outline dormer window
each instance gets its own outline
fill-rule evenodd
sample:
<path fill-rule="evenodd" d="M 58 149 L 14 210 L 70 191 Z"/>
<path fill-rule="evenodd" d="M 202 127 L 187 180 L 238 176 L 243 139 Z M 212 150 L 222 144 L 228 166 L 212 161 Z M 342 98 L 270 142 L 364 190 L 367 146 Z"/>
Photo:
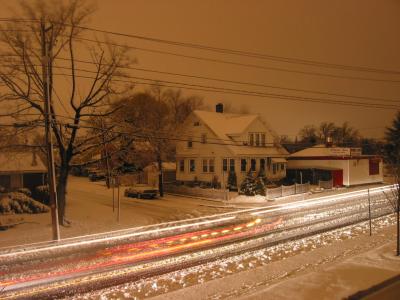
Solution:
<path fill-rule="evenodd" d="M 265 147 L 266 143 L 266 134 L 264 133 L 249 133 L 249 135 L 248 142 L 250 146 L 257 146 L 257 147 L 261 146 Z"/>

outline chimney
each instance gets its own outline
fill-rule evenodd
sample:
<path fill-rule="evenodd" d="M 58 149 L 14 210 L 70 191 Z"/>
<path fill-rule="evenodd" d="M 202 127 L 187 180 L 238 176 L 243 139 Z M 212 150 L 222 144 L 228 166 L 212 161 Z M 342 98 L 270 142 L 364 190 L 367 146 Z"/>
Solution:
<path fill-rule="evenodd" d="M 217 105 L 216 103 L 216 112 L 219 113 L 223 113 L 223 104 L 222 103 L 218 103 Z"/>
<path fill-rule="evenodd" d="M 332 137 L 328 136 L 326 139 L 326 147 L 332 147 L 333 145 L 333 141 Z"/>

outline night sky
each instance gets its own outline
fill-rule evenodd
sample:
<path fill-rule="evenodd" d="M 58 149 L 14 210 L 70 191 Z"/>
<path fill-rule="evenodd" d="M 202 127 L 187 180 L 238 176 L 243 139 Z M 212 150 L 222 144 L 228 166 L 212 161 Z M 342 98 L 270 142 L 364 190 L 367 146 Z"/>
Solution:
<path fill-rule="evenodd" d="M 260 53 L 277 56 L 399 71 L 400 67 L 400 41 L 399 37 L 400 19 L 400 1 L 393 0 L 377 1 L 368 0 L 328 1 L 315 0 L 245 1 L 223 1 L 211 0 L 195 1 L 173 0 L 165 1 L 139 0 L 98 0 L 96 12 L 91 19 L 90 26 L 106 30 L 157 38 Z M 133 50 L 132 55 L 138 59 L 137 67 L 180 73 L 293 88 L 314 90 L 335 93 L 399 100 L 400 83 L 333 78 L 269 70 L 263 70 L 194 60 Z M 382 137 L 385 126 L 389 125 L 395 114 L 395 110 L 369 108 L 298 102 L 277 99 L 185 90 L 185 94 L 196 94 L 204 97 L 205 103 L 211 107 L 221 101 L 239 109 L 245 106 L 250 112 L 263 114 L 278 134 L 294 137 L 305 124 L 318 124 L 322 121 L 332 121 L 338 123 L 348 121 L 365 136 Z M 113 41 L 129 45 L 229 61 L 295 70 L 361 77 L 395 80 L 400 80 L 400 75 L 390 75 L 377 73 L 346 71 L 230 55 L 166 45 L 127 38 L 113 37 Z M 135 71 L 133 75 L 190 83 L 272 93 L 350 101 L 364 101 L 358 99 L 344 98 L 259 87 L 239 85 L 203 80 L 161 75 Z M 15 0 L 0 0 L 0 18 L 9 16 L 6 7 L 14 5 Z"/>

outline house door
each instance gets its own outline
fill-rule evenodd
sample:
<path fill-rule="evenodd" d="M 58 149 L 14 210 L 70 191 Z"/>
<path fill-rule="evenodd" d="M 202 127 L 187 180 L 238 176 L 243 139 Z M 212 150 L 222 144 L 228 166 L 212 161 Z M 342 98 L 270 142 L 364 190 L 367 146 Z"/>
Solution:
<path fill-rule="evenodd" d="M 343 170 L 333 170 L 332 172 L 332 176 L 333 186 L 335 187 L 339 186 L 343 186 Z"/>

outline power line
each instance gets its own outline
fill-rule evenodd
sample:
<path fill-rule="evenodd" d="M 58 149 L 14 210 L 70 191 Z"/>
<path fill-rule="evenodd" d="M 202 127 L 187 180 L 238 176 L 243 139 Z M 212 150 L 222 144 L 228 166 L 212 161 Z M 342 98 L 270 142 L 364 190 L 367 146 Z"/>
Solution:
<path fill-rule="evenodd" d="M 218 47 L 195 43 L 182 42 L 134 34 L 130 34 L 100 29 L 86 26 L 80 26 L 58 22 L 53 22 L 53 23 L 65 26 L 73 26 L 82 29 L 105 34 L 142 40 L 164 44 L 183 47 L 187 48 L 204 50 L 218 53 L 229 54 L 254 58 L 297 64 L 314 66 L 327 68 L 331 68 L 351 71 L 368 72 L 388 74 L 400 75 L 400 71 L 389 70 L 380 68 L 374 68 L 370 67 L 349 65 L 318 61 L 314 60 L 303 59 L 281 56 L 248 51 Z M 37 22 L 40 20 L 30 19 L 17 19 L 1 18 L 0 21 L 17 22 Z"/>
<path fill-rule="evenodd" d="M 148 78 L 133 76 L 123 75 L 115 75 L 118 77 L 134 79 L 139 80 L 152 81 L 152 83 L 125 80 L 121 79 L 112 79 L 112 81 L 149 85 L 157 85 L 169 87 L 192 89 L 196 90 L 198 89 L 205 90 L 209 92 L 216 92 L 241 95 L 256 96 L 274 99 L 274 98 L 285 100 L 305 102 L 312 102 L 328 104 L 346 105 L 353 106 L 373 108 L 394 109 L 399 109 L 400 107 L 395 105 L 371 103 L 366 103 L 351 101 L 332 100 L 319 98 L 304 97 L 280 94 L 269 93 L 239 89 L 234 89 L 219 87 L 202 85 L 170 81 L 163 80 L 152 78 Z M 97 73 L 94 71 L 76 68 L 75 70 L 91 73 Z M 91 79 L 96 79 L 89 76 L 75 75 L 77 77 Z M 176 86 L 166 86 L 171 84 Z M 73 76 L 69 74 L 66 76 Z M 159 84 L 160 82 L 164 85 Z"/>
<path fill-rule="evenodd" d="M 300 74 L 305 75 L 309 75 L 327 77 L 339 79 L 346 79 L 367 81 L 371 81 L 393 83 L 400 83 L 400 80 L 394 80 L 375 78 L 371 78 L 355 76 L 339 75 L 325 73 L 305 71 L 295 70 L 283 68 L 265 66 L 253 64 L 243 63 L 238 62 L 219 59 L 196 56 L 160 50 L 156 50 L 152 49 L 134 46 L 125 45 L 109 42 L 98 41 L 86 38 L 81 38 L 76 37 L 75 39 L 85 41 L 101 44 L 105 44 L 114 46 L 153 53 L 173 56 L 202 61 L 225 64 L 243 67 L 284 72 Z"/>
<path fill-rule="evenodd" d="M 239 81 L 229 80 L 204 76 L 186 74 L 170 72 L 163 71 L 151 69 L 133 67 L 125 66 L 118 66 L 119 68 L 133 70 L 141 71 L 160 74 L 192 78 L 199 79 L 209 80 L 228 83 L 247 85 L 285 90 L 292 91 L 308 93 L 312 93 L 324 95 L 345 97 L 349 98 L 353 98 L 367 100 L 380 101 L 398 103 L 400 102 L 400 100 L 395 100 L 382 98 L 363 96 L 351 95 L 321 91 L 303 89 L 284 87 L 264 84 L 262 83 L 256 83 Z M 88 61 L 84 60 L 79 60 L 75 59 L 76 62 L 78 62 L 87 64 L 98 65 L 98 63 Z M 55 59 L 57 59 L 66 61 L 70 59 L 60 57 Z"/>
<path fill-rule="evenodd" d="M 238 81 L 203 76 L 187 74 L 168 72 L 150 69 L 125 66 L 118 66 L 119 68 L 133 70 L 141 71 L 166 75 L 168 75 L 198 79 L 210 80 L 220 82 L 254 86 L 285 90 L 306 93 L 312 93 L 324 95 L 342 97 L 360 99 L 365 100 L 380 101 L 396 103 L 400 103 L 400 100 L 395 100 L 375 97 L 361 96 L 336 93 L 321 91 L 303 89 L 284 87 L 264 84 L 262 83 L 257 83 Z M 98 65 L 98 63 L 88 61 L 84 60 L 75 59 L 76 62 L 94 65 Z M 71 59 L 60 57 L 56 57 L 57 60 L 69 61 Z M 7 66 L 6 64 L 2 66 Z"/>

